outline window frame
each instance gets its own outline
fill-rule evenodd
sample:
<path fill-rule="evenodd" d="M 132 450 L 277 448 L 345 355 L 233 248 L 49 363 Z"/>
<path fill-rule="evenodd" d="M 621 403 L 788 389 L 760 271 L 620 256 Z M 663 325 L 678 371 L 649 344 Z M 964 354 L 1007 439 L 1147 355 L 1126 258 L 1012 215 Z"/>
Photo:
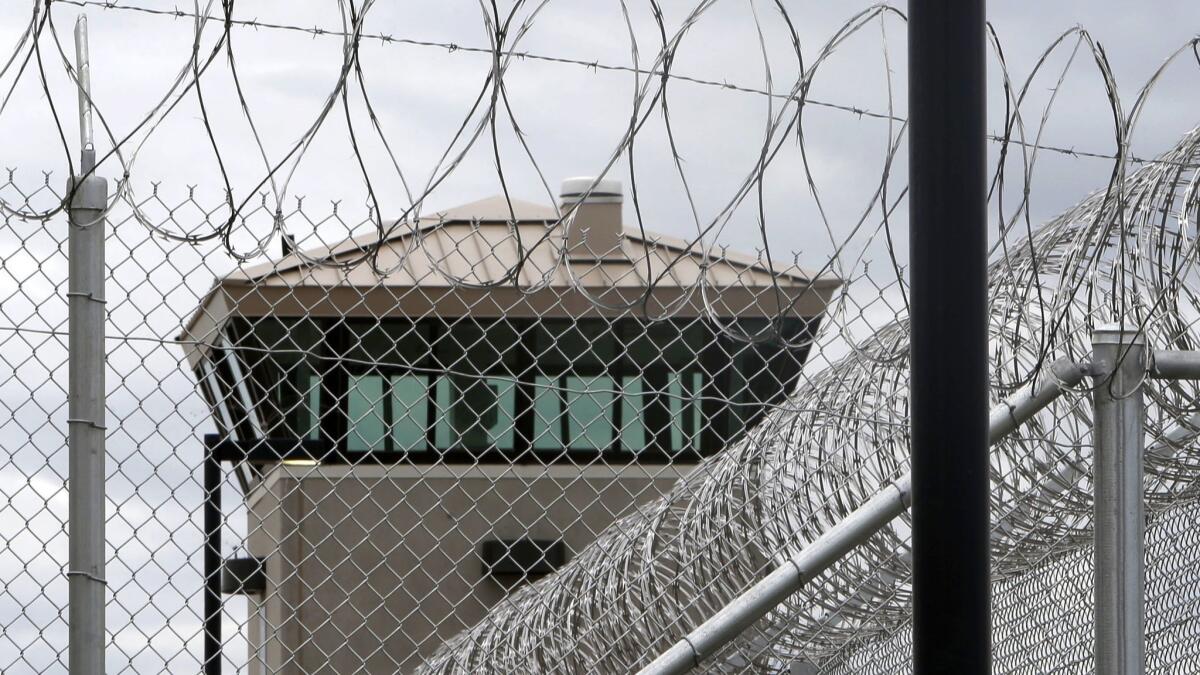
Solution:
<path fill-rule="evenodd" d="M 764 354 L 748 354 L 762 347 L 728 338 L 708 319 L 691 317 L 649 321 L 637 317 L 568 319 L 482 318 L 466 317 L 409 317 L 312 319 L 319 335 L 311 375 L 318 378 L 320 409 L 317 413 L 321 441 L 346 461 L 421 462 L 501 461 L 505 463 L 544 463 L 567 459 L 577 462 L 591 457 L 649 463 L 695 461 L 720 451 L 759 420 L 771 403 L 783 399 L 796 382 L 808 350 L 776 345 L 773 358 L 791 359 L 796 365 L 784 372 L 784 386 L 765 400 L 745 403 L 739 399 L 762 392 L 760 378 L 773 375 L 770 368 L 741 376 L 746 391 L 739 395 L 729 391 L 736 368 L 744 353 L 756 361 Z M 472 368 L 447 368 L 439 347 L 461 323 L 477 327 L 481 339 L 486 339 L 490 325 L 510 323 L 517 345 L 503 345 L 515 353 L 470 374 L 483 378 L 496 377 L 514 380 L 512 448 L 439 446 L 436 433 L 448 412 L 439 410 L 436 387 L 448 369 L 459 373 Z M 567 378 L 607 377 L 614 387 L 607 417 L 612 428 L 610 443 L 604 448 L 571 447 L 569 404 L 564 392 Z M 384 447 L 350 452 L 349 384 L 352 374 L 383 377 Z M 603 335 L 613 341 L 611 357 L 581 368 L 545 364 L 537 350 L 521 346 L 573 324 L 583 337 Z M 425 449 L 396 449 L 393 405 L 395 377 L 420 375 L 426 381 Z M 390 366 L 363 366 L 348 358 L 354 335 L 365 336 L 374 328 L 394 336 L 416 330 L 427 349 L 418 358 Z M 691 424 L 682 436 L 691 442 L 677 448 L 671 442 L 673 428 L 669 384 L 673 375 L 682 381 L 700 372 L 699 402 L 687 403 L 699 418 L 699 437 L 691 437 Z M 535 447 L 535 401 L 538 378 L 549 378 L 559 393 L 558 419 L 560 443 L 553 449 Z M 703 342 L 683 367 L 675 368 L 666 354 L 672 343 L 649 343 L 660 355 L 640 364 L 633 344 L 656 333 L 683 337 L 693 330 L 702 330 Z M 210 365 L 217 390 L 229 389 L 235 401 L 249 396 L 255 379 L 224 358 L 214 358 Z M 641 399 L 634 408 L 640 411 L 645 442 L 640 448 L 625 448 L 626 378 L 641 378 Z M 238 358 L 237 348 L 223 335 L 216 349 L 226 358 Z M 748 404 L 757 408 L 744 417 L 733 408 Z M 814 322 L 798 320 L 799 334 Z M 246 317 L 244 329 L 254 330 L 255 320 Z M 457 345 L 462 354 L 470 355 L 470 346 Z M 260 426 L 246 415 L 247 426 Z M 404 333 L 388 326 L 404 326 Z"/>

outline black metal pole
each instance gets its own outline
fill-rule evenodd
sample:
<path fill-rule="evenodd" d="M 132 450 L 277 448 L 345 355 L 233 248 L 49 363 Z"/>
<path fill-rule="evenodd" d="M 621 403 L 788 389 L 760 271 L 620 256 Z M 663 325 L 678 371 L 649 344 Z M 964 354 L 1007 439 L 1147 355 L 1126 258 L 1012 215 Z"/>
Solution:
<path fill-rule="evenodd" d="M 911 424 L 913 483 L 913 653 L 915 675 L 989 673 L 991 660 L 990 629 L 987 318 L 986 279 L 986 221 L 985 0 L 910 0 L 908 21 L 910 194 Z"/>
<path fill-rule="evenodd" d="M 203 465 L 203 487 L 204 493 L 203 516 L 204 542 L 203 563 L 204 584 L 203 621 L 204 630 L 203 647 L 203 675 L 220 675 L 222 666 L 221 607 L 222 601 L 220 585 L 221 561 L 221 532 L 222 522 L 221 491 L 222 473 L 219 460 L 211 449 L 206 448 Z"/>

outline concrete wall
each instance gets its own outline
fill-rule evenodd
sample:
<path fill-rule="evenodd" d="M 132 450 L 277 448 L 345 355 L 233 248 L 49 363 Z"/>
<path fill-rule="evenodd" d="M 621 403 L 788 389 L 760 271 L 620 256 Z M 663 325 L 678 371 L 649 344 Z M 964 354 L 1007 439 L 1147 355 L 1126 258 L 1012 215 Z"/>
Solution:
<path fill-rule="evenodd" d="M 252 612 L 249 628 L 251 673 L 389 673 L 410 671 L 445 640 L 477 622 L 507 591 L 500 581 L 482 574 L 479 547 L 485 539 L 563 539 L 571 558 L 603 529 L 638 505 L 666 493 L 691 466 L 606 467 L 482 465 L 476 466 L 276 467 L 250 495 L 250 554 L 267 557 L 267 590 L 261 600 L 263 612 Z M 259 642 L 264 633 L 268 639 L 264 650 Z"/>

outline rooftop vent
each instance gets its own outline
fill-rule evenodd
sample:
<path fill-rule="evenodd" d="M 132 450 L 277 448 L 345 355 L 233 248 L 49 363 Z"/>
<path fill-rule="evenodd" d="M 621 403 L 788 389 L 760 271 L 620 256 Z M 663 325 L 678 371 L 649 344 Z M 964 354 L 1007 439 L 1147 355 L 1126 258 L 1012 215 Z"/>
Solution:
<path fill-rule="evenodd" d="M 573 211 L 566 221 L 567 233 L 567 255 L 570 260 L 599 260 L 623 257 L 621 247 L 623 233 L 621 212 L 622 206 L 622 187 L 619 181 L 611 179 L 598 179 L 591 177 L 576 177 L 564 180 L 560 193 L 561 207 L 565 213 L 574 207 Z"/>

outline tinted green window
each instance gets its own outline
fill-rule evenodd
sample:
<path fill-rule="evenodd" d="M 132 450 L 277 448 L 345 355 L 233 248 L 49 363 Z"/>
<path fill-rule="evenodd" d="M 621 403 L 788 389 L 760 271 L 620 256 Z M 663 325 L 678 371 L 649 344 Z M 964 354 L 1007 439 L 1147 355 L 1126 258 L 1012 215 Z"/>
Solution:
<path fill-rule="evenodd" d="M 451 376 L 438 378 L 436 397 L 437 408 L 436 443 L 440 449 L 465 448 L 475 450 L 490 449 L 511 450 L 514 444 L 515 424 L 516 384 L 512 378 Z"/>
<path fill-rule="evenodd" d="M 533 448 L 540 450 L 551 450 L 563 448 L 561 417 L 562 413 L 562 393 L 557 384 L 557 379 L 539 375 L 535 380 L 533 399 Z"/>
<path fill-rule="evenodd" d="M 646 445 L 646 432 L 644 414 L 645 409 L 644 380 L 639 376 L 624 376 L 622 380 L 621 409 L 621 423 L 620 436 L 622 448 L 634 452 L 642 451 Z"/>
<path fill-rule="evenodd" d="M 428 425 L 428 377 L 407 375 L 392 377 L 392 417 L 391 432 L 394 450 L 405 452 L 419 451 L 427 449 L 426 432 Z"/>
<path fill-rule="evenodd" d="M 688 373 L 672 373 L 669 378 L 668 393 L 671 416 L 671 450 L 676 451 L 699 448 L 703 423 L 701 400 L 703 377 L 702 373 L 695 371 Z"/>
<path fill-rule="evenodd" d="M 347 450 L 354 451 L 384 450 L 387 433 L 384 406 L 384 379 L 378 375 L 350 376 L 348 398 L 348 412 L 349 430 L 347 440 Z"/>
<path fill-rule="evenodd" d="M 267 436 L 338 440 L 348 451 L 422 452 L 432 445 L 442 450 L 521 452 L 528 447 L 548 455 L 562 451 L 599 452 L 615 449 L 633 453 L 712 452 L 738 436 L 795 385 L 806 352 L 771 339 L 775 326 L 763 321 L 742 321 L 730 329 L 759 337 L 749 341 L 719 332 L 710 322 L 691 319 L 657 321 L 588 319 L 584 320 L 433 320 L 332 321 L 266 319 L 236 322 L 230 337 L 251 381 L 251 395 Z M 807 327 L 799 320 L 782 326 L 788 341 L 803 335 Z"/>
<path fill-rule="evenodd" d="M 569 376 L 565 378 L 565 390 L 569 447 L 578 450 L 599 450 L 608 449 L 612 444 L 614 433 L 613 415 L 614 388 L 613 379 L 607 376 L 579 377 Z"/>
<path fill-rule="evenodd" d="M 250 393 L 258 418 L 263 426 L 262 433 L 269 437 L 302 437 L 311 435 L 320 411 L 320 380 L 316 366 L 324 337 L 315 321 L 267 317 L 250 320 L 242 319 L 234 321 L 229 340 L 246 369 Z"/>
<path fill-rule="evenodd" d="M 347 401 L 348 432 L 346 445 L 348 450 L 356 452 L 391 450 L 405 452 L 426 450 L 428 378 L 421 376 L 400 376 L 362 375 L 350 377 Z"/>

